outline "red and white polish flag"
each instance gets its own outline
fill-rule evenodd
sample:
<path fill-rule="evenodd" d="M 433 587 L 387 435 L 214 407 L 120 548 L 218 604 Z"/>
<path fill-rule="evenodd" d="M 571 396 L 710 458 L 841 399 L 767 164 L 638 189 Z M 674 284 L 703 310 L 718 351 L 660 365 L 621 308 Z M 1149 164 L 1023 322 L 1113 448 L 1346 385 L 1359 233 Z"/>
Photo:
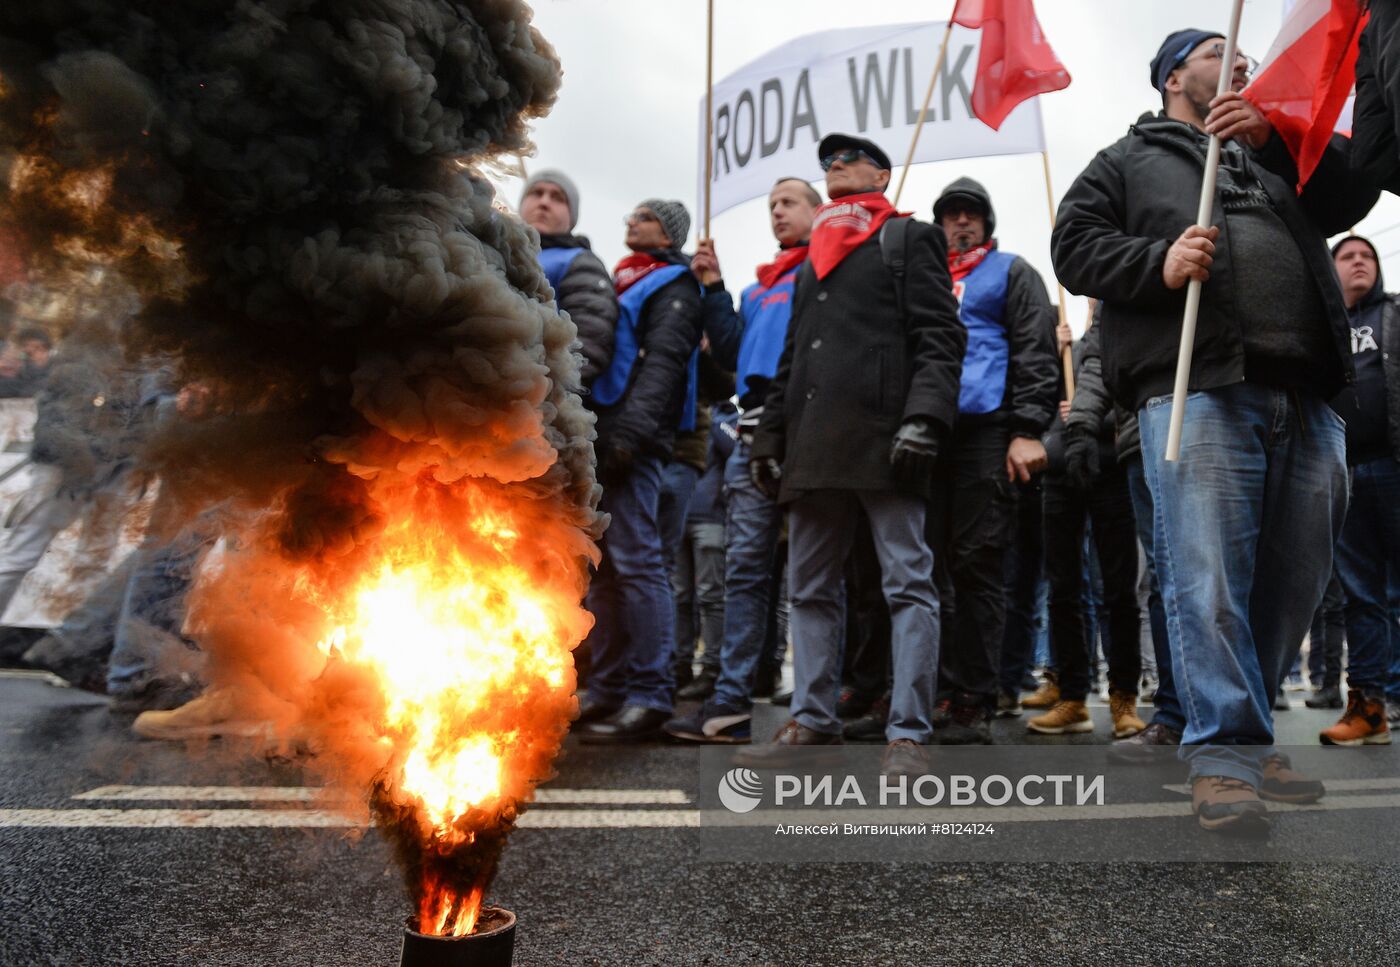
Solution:
<path fill-rule="evenodd" d="M 1282 29 L 1249 86 L 1242 93 L 1266 115 L 1288 148 L 1299 170 L 1299 190 L 1313 173 L 1345 110 L 1348 115 L 1354 84 L 1359 37 L 1368 17 L 1362 0 L 1298 0 L 1286 10 Z"/>

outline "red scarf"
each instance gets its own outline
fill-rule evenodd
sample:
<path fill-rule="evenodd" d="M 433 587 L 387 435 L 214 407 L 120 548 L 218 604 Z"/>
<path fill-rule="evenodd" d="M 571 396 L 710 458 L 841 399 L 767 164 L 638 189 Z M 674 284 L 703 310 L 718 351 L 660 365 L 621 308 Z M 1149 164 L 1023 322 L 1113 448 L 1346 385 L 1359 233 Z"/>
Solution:
<path fill-rule="evenodd" d="M 986 255 L 996 247 L 996 242 L 993 240 L 961 253 L 949 249 L 948 256 L 948 265 L 954 283 L 960 281 L 973 271 L 982 262 Z"/>
<path fill-rule="evenodd" d="M 876 233 L 890 217 L 909 213 L 897 213 L 883 193 L 877 191 L 844 196 L 820 206 L 815 215 L 810 246 L 810 256 L 817 278 L 823 279 L 840 264 L 849 253 Z"/>
<path fill-rule="evenodd" d="M 616 293 L 620 295 L 655 269 L 671 264 L 646 252 L 630 254 L 618 262 L 613 273 Z"/>
<path fill-rule="evenodd" d="M 806 244 L 795 246 L 782 250 L 774 261 L 757 267 L 756 274 L 760 286 L 765 289 L 770 289 L 786 274 L 807 259 L 810 246 Z"/>

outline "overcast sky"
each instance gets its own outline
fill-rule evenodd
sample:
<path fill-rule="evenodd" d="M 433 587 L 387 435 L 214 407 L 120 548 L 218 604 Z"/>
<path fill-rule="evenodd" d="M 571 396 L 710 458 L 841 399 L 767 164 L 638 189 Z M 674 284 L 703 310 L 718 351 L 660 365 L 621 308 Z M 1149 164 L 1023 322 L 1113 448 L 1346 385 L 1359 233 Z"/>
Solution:
<path fill-rule="evenodd" d="M 575 178 L 582 194 L 579 229 L 609 266 L 624 254 L 622 218 L 643 198 L 655 196 L 685 201 L 695 225 L 686 250 L 692 249 L 699 220 L 697 208 L 698 104 L 705 91 L 705 0 L 533 0 L 536 25 L 557 50 L 565 70 L 561 94 L 552 114 L 535 124 L 536 153 L 526 168 L 559 167 Z M 1095 153 L 1121 136 L 1142 111 L 1158 109 L 1161 101 L 1148 80 L 1148 65 L 1166 34 L 1182 27 L 1225 30 L 1230 6 L 1227 0 L 1041 0 L 1036 6 L 1044 31 L 1074 80 L 1068 89 L 1040 97 L 1056 201 Z M 717 80 L 783 42 L 805 34 L 848 26 L 946 20 L 953 0 L 881 0 L 863 3 L 826 0 L 715 0 L 715 76 Z M 966 173 L 985 183 L 999 215 L 997 233 L 1002 249 L 1024 255 L 1040 270 L 1055 299 L 1055 284 L 1049 256 L 1049 218 L 1039 155 L 933 162 L 912 168 L 899 206 L 931 221 L 931 202 L 943 185 Z M 752 281 L 754 266 L 769 259 L 775 248 L 762 198 L 715 216 L 711 227 L 727 280 L 734 290 Z M 1393 280 L 1400 281 L 1400 200 L 1387 194 L 1357 230 L 1372 235 Z M 1245 52 L 1262 59 L 1280 26 L 1284 0 L 1246 0 L 1239 43 Z M 1073 298 L 1068 304 L 1076 332 L 1083 327 L 1084 302 Z M 512 206 L 519 200 L 519 181 L 504 181 L 500 191 Z"/>

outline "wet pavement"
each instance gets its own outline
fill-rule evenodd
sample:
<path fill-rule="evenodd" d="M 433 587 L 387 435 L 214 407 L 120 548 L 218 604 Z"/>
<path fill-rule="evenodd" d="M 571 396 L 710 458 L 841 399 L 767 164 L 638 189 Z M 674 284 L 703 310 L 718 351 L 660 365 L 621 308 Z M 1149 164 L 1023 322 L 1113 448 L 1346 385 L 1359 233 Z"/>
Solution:
<path fill-rule="evenodd" d="M 536 806 L 507 849 L 491 898 L 518 913 L 517 965 L 850 965 L 1151 963 L 1316 964 L 1393 962 L 1400 939 L 1400 867 L 1329 863 L 904 863 L 790 864 L 698 861 L 700 831 L 685 821 L 696 800 L 698 750 L 667 744 L 624 749 L 577 746 L 571 740 L 553 783 L 554 799 Z M 307 777 L 292 763 L 263 761 L 251 747 L 213 742 L 188 747 L 140 741 L 93 695 L 5 672 L 0 685 L 0 957 L 2 965 L 396 965 L 406 900 L 398 871 L 377 835 L 344 824 L 305 799 Z M 1278 717 L 1282 740 L 1307 743 L 1336 713 L 1306 710 L 1295 695 L 1295 709 Z M 760 706 L 756 734 L 765 735 L 782 722 L 783 709 Z M 1396 810 L 1375 813 L 1374 836 L 1394 837 Z M 996 725 L 999 739 L 1021 742 L 1024 726 L 1013 720 Z M 1098 733 L 1078 741 L 1106 742 L 1106 709 L 1097 708 Z M 1153 836 L 1165 819 L 1141 820 L 1142 836 Z"/>

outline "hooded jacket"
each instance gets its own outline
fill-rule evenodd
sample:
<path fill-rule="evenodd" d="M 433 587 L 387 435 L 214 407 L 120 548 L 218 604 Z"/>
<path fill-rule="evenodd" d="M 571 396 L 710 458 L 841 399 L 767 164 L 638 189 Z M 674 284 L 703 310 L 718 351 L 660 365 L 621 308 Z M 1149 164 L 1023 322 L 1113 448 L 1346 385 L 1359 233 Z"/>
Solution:
<path fill-rule="evenodd" d="M 1044 282 L 1036 270 L 1021 256 L 1010 255 L 1011 262 L 1007 270 L 1005 297 L 1000 319 L 1007 341 L 1007 365 L 1001 405 L 992 414 L 960 415 L 959 422 L 992 421 L 1007 423 L 1012 437 L 1039 438 L 1049 425 L 1055 413 L 1060 378 L 1054 338 L 1056 319 Z M 985 212 L 986 238 L 992 241 L 996 223 L 995 211 L 989 194 L 979 182 L 965 176 L 949 184 L 934 203 L 933 212 L 939 225 L 947 202 L 958 197 L 974 200 Z M 962 376 L 965 394 L 977 388 L 965 386 L 971 375 L 965 365 Z M 963 287 L 955 284 L 955 292 L 962 303 Z M 974 338 L 974 328 L 969 324 L 969 345 Z M 980 265 L 973 275 L 984 269 Z"/>
<path fill-rule="evenodd" d="M 1052 253 L 1057 274 L 1068 290 L 1103 300 L 1101 351 L 1103 380 L 1117 402 L 1135 411 L 1150 398 L 1172 392 L 1187 287 L 1168 289 L 1161 275 L 1167 251 L 1183 230 L 1194 223 L 1204 167 L 1198 131 L 1183 123 L 1150 113 L 1133 125 L 1125 137 L 1096 155 L 1062 200 L 1052 238 Z M 1324 239 L 1356 223 L 1376 201 L 1379 192 L 1349 175 L 1346 139 L 1335 135 L 1301 196 L 1296 192 L 1297 170 L 1281 139 L 1275 135 L 1262 150 L 1245 152 L 1274 210 L 1295 243 L 1326 316 L 1331 350 L 1310 372 L 1321 395 L 1333 397 L 1351 379 L 1350 336 L 1345 306 Z M 1189 389 L 1206 391 L 1245 380 L 1244 342 L 1238 318 L 1229 233 L 1218 191 L 1211 223 L 1221 227 L 1210 280 L 1203 286 Z"/>
<path fill-rule="evenodd" d="M 1331 406 L 1347 423 L 1347 460 L 1352 465 L 1389 457 L 1400 461 L 1400 297 L 1385 293 L 1383 276 L 1378 265 L 1377 278 L 1371 290 L 1348 312 L 1353 352 L 1359 358 L 1368 353 L 1375 353 L 1356 367 L 1356 381 L 1332 399 Z"/>

